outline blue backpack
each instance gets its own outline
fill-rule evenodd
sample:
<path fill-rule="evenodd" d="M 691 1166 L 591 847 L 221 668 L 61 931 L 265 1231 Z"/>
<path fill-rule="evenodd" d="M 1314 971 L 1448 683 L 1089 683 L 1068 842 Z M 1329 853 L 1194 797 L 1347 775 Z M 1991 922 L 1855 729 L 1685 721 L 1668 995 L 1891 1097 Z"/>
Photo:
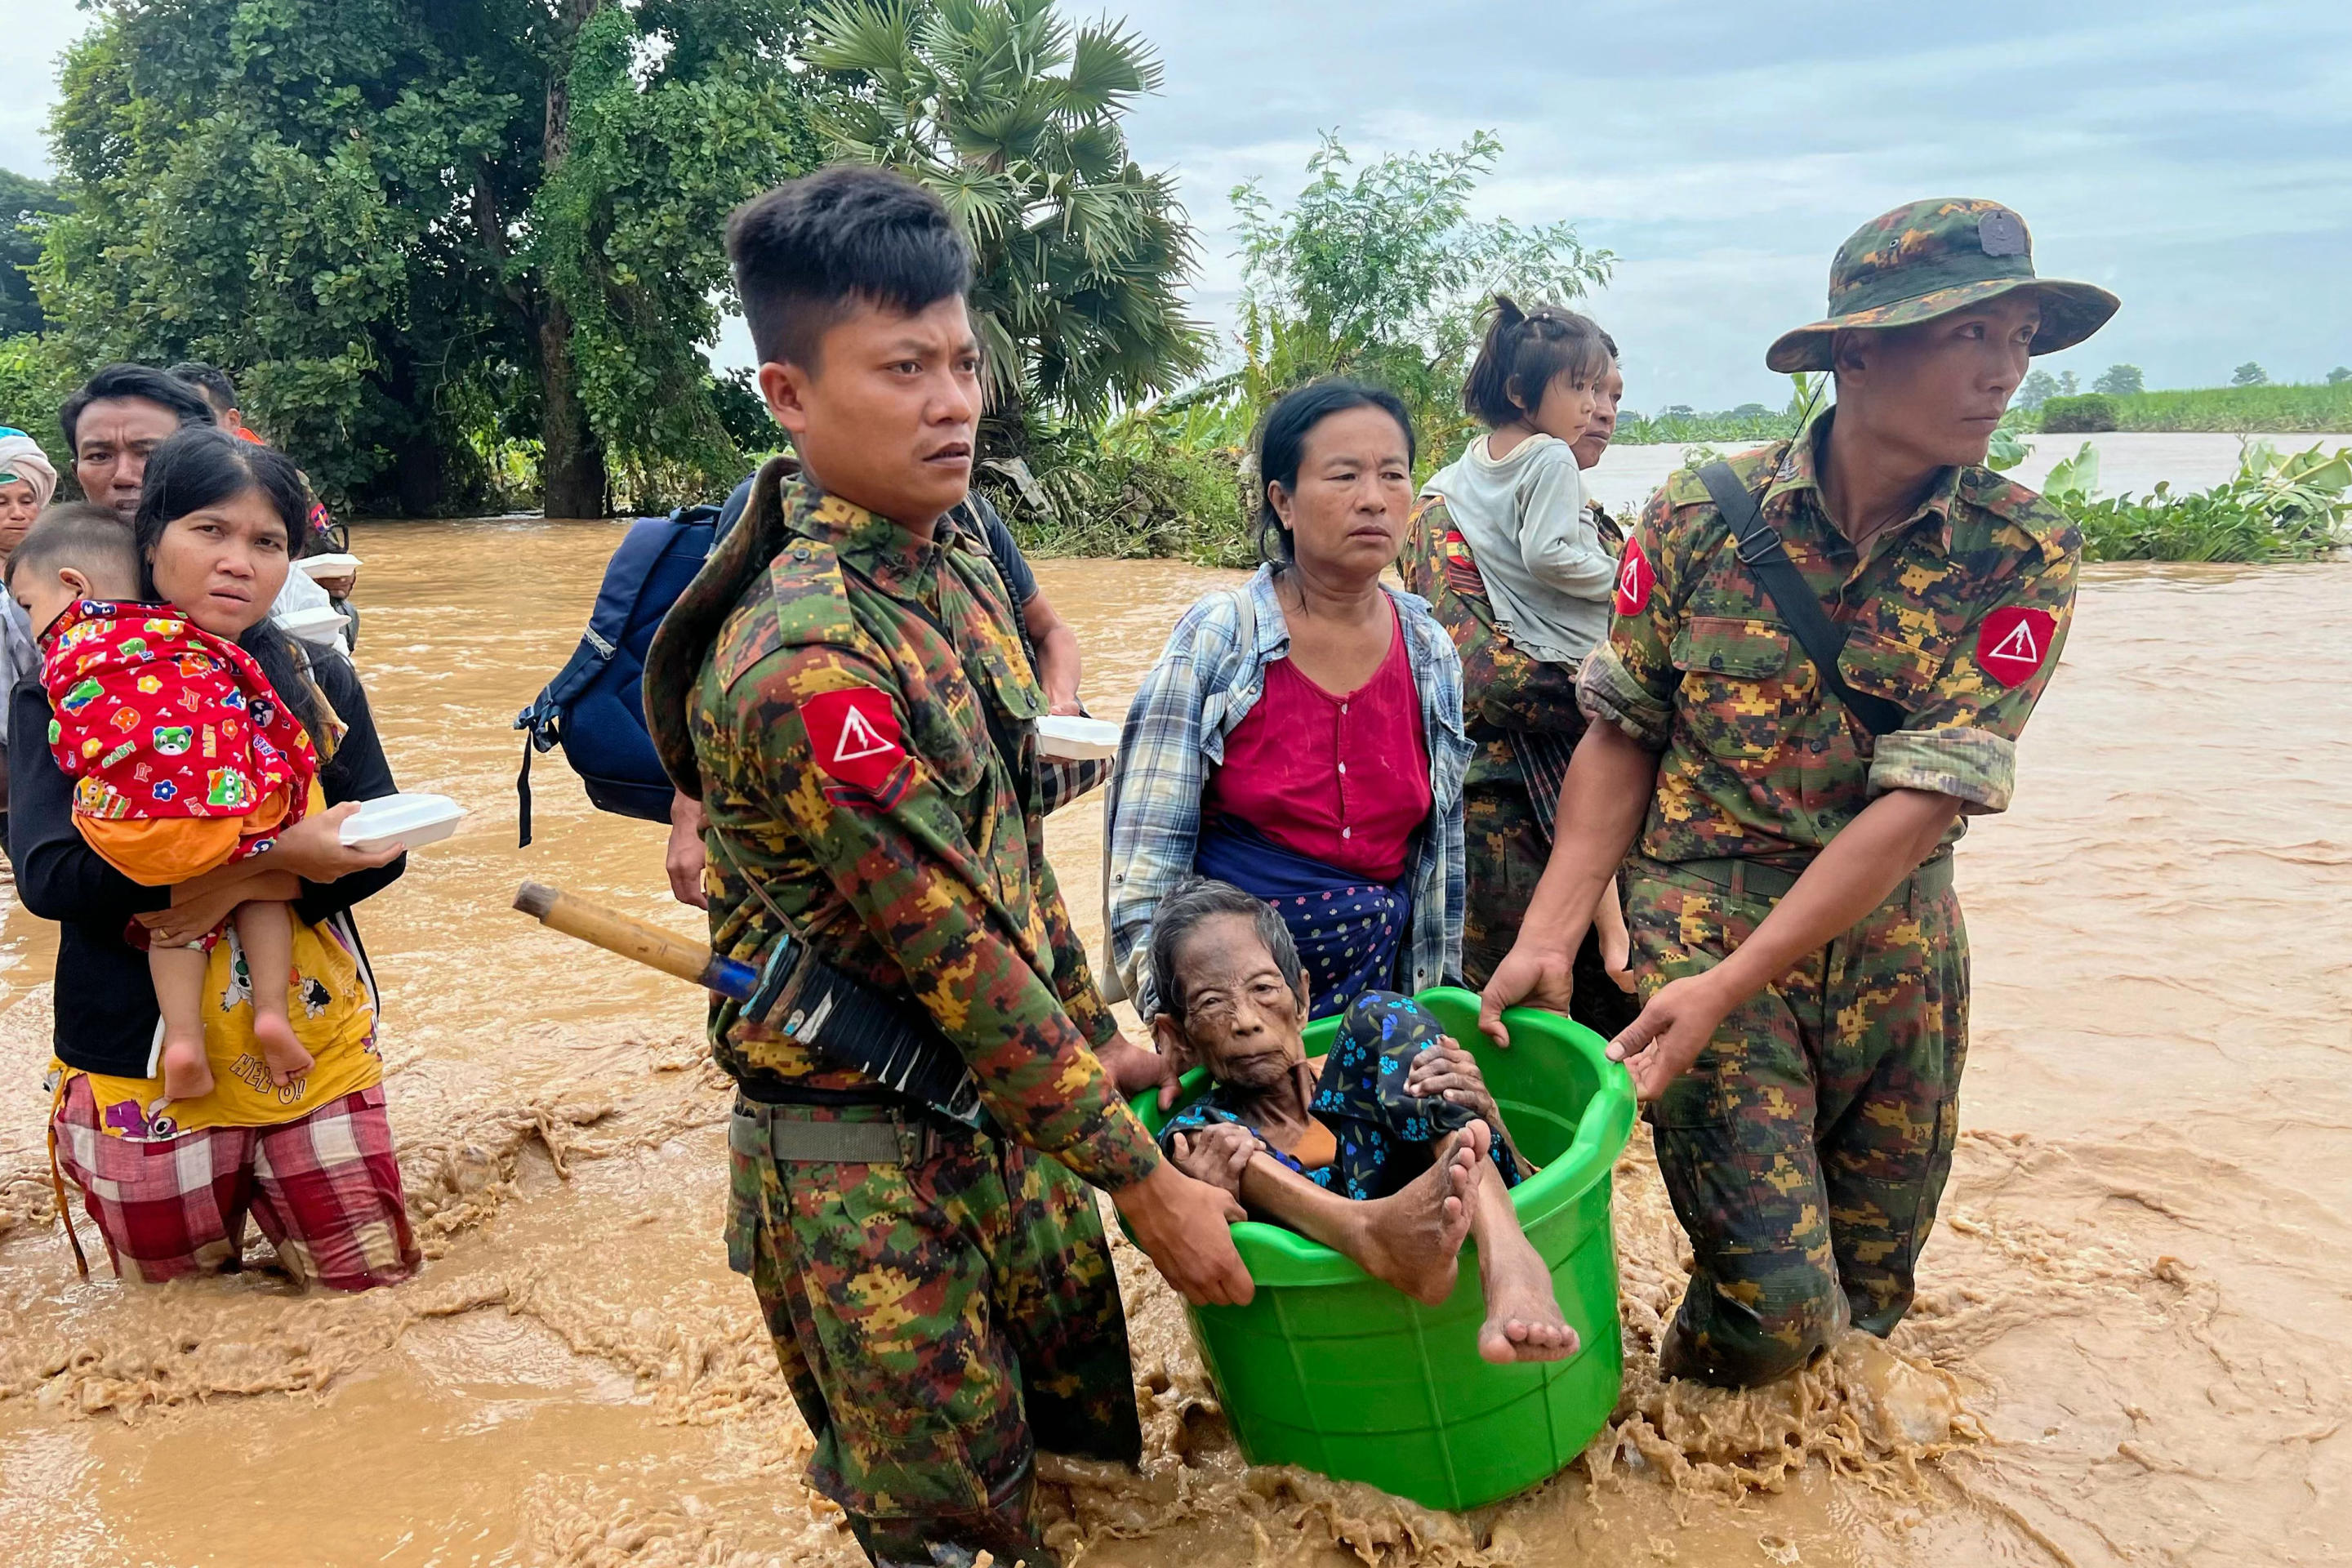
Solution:
<path fill-rule="evenodd" d="M 635 521 L 609 562 L 589 624 L 571 660 L 514 721 L 528 735 L 519 778 L 520 846 L 531 843 L 531 756 L 561 745 L 597 810 L 667 824 L 674 790 L 653 746 L 643 712 L 641 685 L 646 655 L 663 616 L 702 566 L 720 529 L 721 509 L 706 504 L 683 507 L 664 518 Z"/>

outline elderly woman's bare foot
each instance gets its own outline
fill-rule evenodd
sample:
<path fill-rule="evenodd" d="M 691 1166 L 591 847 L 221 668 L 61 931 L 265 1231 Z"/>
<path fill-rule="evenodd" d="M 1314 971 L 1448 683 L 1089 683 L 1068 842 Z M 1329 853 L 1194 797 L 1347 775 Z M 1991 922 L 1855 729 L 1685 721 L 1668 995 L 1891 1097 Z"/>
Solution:
<path fill-rule="evenodd" d="M 1481 1266 L 1487 1316 L 1478 1333 L 1477 1349 L 1482 1359 L 1497 1363 L 1558 1361 L 1574 1355 L 1580 1348 L 1579 1335 L 1563 1321 L 1549 1270 L 1523 1235 L 1515 1231 L 1482 1243 Z"/>
<path fill-rule="evenodd" d="M 1423 1173 L 1393 1196 L 1362 1204 L 1360 1243 L 1352 1255 L 1370 1274 L 1426 1305 L 1439 1305 L 1451 1294 L 1456 1279 L 1459 1252 L 1470 1228 L 1473 1201 L 1488 1136 L 1482 1122 L 1457 1138 Z"/>

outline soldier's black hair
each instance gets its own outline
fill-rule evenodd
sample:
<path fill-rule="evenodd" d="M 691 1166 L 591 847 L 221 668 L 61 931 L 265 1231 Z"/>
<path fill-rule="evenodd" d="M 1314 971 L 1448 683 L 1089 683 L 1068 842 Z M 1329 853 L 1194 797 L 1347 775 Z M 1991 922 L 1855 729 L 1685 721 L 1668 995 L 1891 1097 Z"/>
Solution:
<path fill-rule="evenodd" d="M 20 574 L 71 567 L 89 576 L 125 583 L 125 593 L 135 592 L 141 574 L 131 534 L 111 509 L 88 502 L 64 502 L 47 507 L 7 558 L 5 581 L 11 590 Z"/>
<path fill-rule="evenodd" d="M 184 362 L 169 367 L 168 374 L 198 389 L 218 416 L 241 407 L 234 383 L 225 371 L 205 362 Z"/>
<path fill-rule="evenodd" d="M 789 363 L 814 372 L 823 334 L 862 304 L 909 314 L 969 290 L 972 270 L 971 252 L 938 197 L 901 174 L 872 166 L 841 164 L 828 167 L 778 186 L 738 208 L 729 222 L 727 244 L 739 294 L 761 362 Z"/>
<path fill-rule="evenodd" d="M 1414 429 L 1407 408 L 1395 393 L 1375 384 L 1330 377 L 1285 394 L 1267 413 L 1258 438 L 1257 465 L 1260 490 L 1256 543 L 1262 559 L 1280 568 L 1295 561 L 1295 543 L 1273 505 L 1268 490 L 1276 482 L 1295 494 L 1306 438 L 1312 429 L 1329 416 L 1360 407 L 1376 407 L 1392 416 L 1404 435 L 1409 466 L 1417 451 Z"/>
<path fill-rule="evenodd" d="M 120 362 L 102 368 L 64 402 L 59 410 L 60 425 L 69 454 L 77 450 L 78 422 L 89 405 L 96 402 L 117 399 L 142 399 L 173 411 L 182 425 L 214 425 L 218 422 L 210 403 L 192 385 L 152 366 Z"/>
<path fill-rule="evenodd" d="M 1465 410 L 1493 429 L 1533 415 L 1551 384 L 1564 375 L 1580 386 L 1602 380 L 1615 353 L 1614 346 L 1596 322 L 1580 314 L 1546 304 L 1524 312 L 1507 294 L 1494 295 L 1486 334 L 1464 386 Z"/>
<path fill-rule="evenodd" d="M 1252 919 L 1255 930 L 1294 993 L 1302 990 L 1304 969 L 1289 929 L 1271 905 L 1231 883 L 1207 878 L 1189 877 L 1179 882 L 1156 906 L 1152 918 L 1150 960 L 1159 1009 L 1181 1025 L 1186 1013 L 1186 998 L 1177 973 L 1178 953 L 1184 941 L 1205 921 L 1222 915 L 1241 915 Z"/>
<path fill-rule="evenodd" d="M 310 499 L 308 485 L 292 461 L 274 449 L 240 439 L 218 427 L 184 428 L 156 446 L 147 462 L 140 503 L 130 528 L 139 563 L 140 592 L 149 600 L 163 599 L 153 578 L 152 559 L 169 524 L 200 510 L 218 505 L 249 490 L 260 493 L 279 517 L 288 539 L 289 572 L 306 542 Z M 266 615 L 236 640 L 254 658 L 288 710 L 296 716 L 323 754 L 329 743 L 311 686 L 285 635 L 277 630 Z"/>

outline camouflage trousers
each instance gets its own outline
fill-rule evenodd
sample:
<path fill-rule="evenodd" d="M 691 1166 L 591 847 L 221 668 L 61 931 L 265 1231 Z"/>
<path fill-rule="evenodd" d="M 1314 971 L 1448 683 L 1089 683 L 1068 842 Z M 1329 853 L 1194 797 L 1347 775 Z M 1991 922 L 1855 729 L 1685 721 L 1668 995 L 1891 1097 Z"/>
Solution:
<path fill-rule="evenodd" d="M 730 1150 L 730 1266 L 751 1278 L 794 1400 L 815 1438 L 809 1480 L 845 1510 L 863 1548 L 877 1564 L 962 1563 L 982 1550 L 1038 1568 L 1058 1561 L 1038 1540 L 1030 1516 L 1035 1448 L 1132 1463 L 1141 1451 L 1124 1317 L 1108 1245 L 1089 1190 L 1057 1162 L 1006 1140 L 960 1134 L 939 1138 L 911 1163 L 804 1163 Z M 779 1113 L 814 1120 L 887 1120 L 876 1107 L 793 1107 Z"/>
<path fill-rule="evenodd" d="M 1465 789 L 1465 899 L 1462 956 L 1463 979 L 1472 989 L 1482 987 L 1516 941 L 1524 912 L 1549 860 L 1552 842 L 1537 819 L 1525 785 L 1514 781 L 1493 780 L 1468 784 Z M 1589 933 L 1575 961 L 1570 1016 L 1606 1038 L 1624 1028 L 1639 1014 L 1636 1003 L 1608 976 L 1596 935 Z"/>
<path fill-rule="evenodd" d="M 1696 1063 L 1649 1110 L 1659 1165 L 1675 1211 L 1692 1243 L 1696 1267 L 1661 1358 L 1663 1371 L 1727 1385 L 1754 1386 L 1801 1365 L 1846 1322 L 1884 1337 L 1902 1320 L 1914 1297 L 1914 1271 L 1949 1171 L 1965 1051 L 1969 976 L 1965 925 L 1948 879 L 1922 874 L 1780 981 L 1731 1013 Z M 1637 860 L 1627 910 L 1644 1002 L 1668 981 L 1706 972 L 1751 935 L 1770 910 L 1772 899 L 1733 893 L 1685 869 Z"/>

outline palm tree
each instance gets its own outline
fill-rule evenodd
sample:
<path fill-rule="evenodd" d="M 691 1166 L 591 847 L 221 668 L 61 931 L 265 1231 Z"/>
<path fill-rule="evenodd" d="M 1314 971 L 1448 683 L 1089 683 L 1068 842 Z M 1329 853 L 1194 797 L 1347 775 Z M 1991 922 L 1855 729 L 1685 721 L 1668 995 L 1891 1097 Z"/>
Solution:
<path fill-rule="evenodd" d="M 1130 159 L 1119 118 L 1135 96 L 1157 90 L 1161 72 L 1156 55 L 1120 22 L 1072 28 L 1054 15 L 1050 0 L 844 0 L 815 14 L 808 59 L 837 85 L 817 121 L 836 154 L 899 169 L 937 193 L 975 248 L 974 323 L 987 358 L 996 421 L 1017 432 L 1026 405 L 1041 402 L 1084 419 L 1179 385 L 1205 363 L 1202 330 L 1183 314 L 1176 291 L 1193 266 L 1193 239 L 1167 175 L 1144 174 Z"/>

